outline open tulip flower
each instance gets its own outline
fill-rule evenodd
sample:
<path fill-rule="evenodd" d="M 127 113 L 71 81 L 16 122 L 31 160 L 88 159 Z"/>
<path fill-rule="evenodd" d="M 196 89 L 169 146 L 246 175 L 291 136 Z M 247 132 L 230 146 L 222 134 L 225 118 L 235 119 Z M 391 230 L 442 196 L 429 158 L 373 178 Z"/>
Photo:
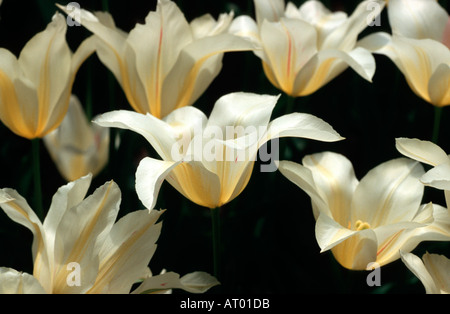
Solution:
<path fill-rule="evenodd" d="M 120 84 L 130 104 L 135 111 L 141 113 L 150 113 L 159 118 L 164 117 L 177 108 L 192 105 L 207 88 L 221 70 L 223 53 L 231 51 L 251 50 L 255 47 L 247 41 L 227 33 L 228 26 L 233 18 L 233 13 L 221 15 L 217 21 L 210 15 L 204 15 L 188 23 L 183 14 L 174 2 L 166 0 L 158 0 L 156 12 L 150 12 L 145 20 L 145 24 L 139 24 L 128 34 L 115 27 L 112 16 L 108 13 L 99 13 L 93 14 L 85 10 L 80 10 L 80 23 L 94 33 L 97 40 L 97 54 L 102 62 L 114 75 Z M 69 13 L 63 6 L 59 7 Z"/>
<path fill-rule="evenodd" d="M 74 181 L 81 177 L 91 173 L 95 176 L 101 171 L 108 162 L 109 148 L 109 129 L 101 127 L 88 121 L 78 97 L 72 95 L 66 116 L 58 128 L 46 135 L 43 139 L 49 153 L 56 165 L 61 175 L 68 181 Z"/>
<path fill-rule="evenodd" d="M 379 32 L 368 36 L 360 41 L 360 45 L 376 53 L 384 55 L 391 59 L 403 74 L 408 84 L 414 93 L 429 103 L 437 107 L 450 106 L 450 25 L 448 13 L 434 0 L 413 0 L 409 1 L 399 0 L 391 0 L 388 5 L 388 15 L 393 35 L 383 32 Z"/>
<path fill-rule="evenodd" d="M 384 5 L 384 1 L 363 1 L 348 18 L 345 12 L 331 12 L 319 1 L 307 1 L 297 9 L 291 2 L 285 7 L 283 0 L 255 0 L 256 21 L 248 16 L 237 17 L 230 28 L 230 32 L 244 37 L 257 44 L 262 49 L 257 49 L 253 52 L 261 59 L 264 71 L 268 79 L 273 85 L 292 97 L 305 96 L 313 93 L 339 75 L 349 66 L 365 79 L 371 82 L 375 69 L 375 60 L 369 51 L 357 46 L 358 35 L 368 26 L 370 18 L 374 13 L 370 9 L 369 4 L 376 4 L 380 11 Z"/>
<path fill-rule="evenodd" d="M 444 191 L 448 207 L 450 203 L 450 158 L 444 150 L 437 145 L 429 141 L 425 141 L 417 139 L 401 138 L 396 138 L 396 147 L 399 152 L 405 156 L 434 167 L 426 172 L 421 178 L 421 182 L 424 184 Z"/>
<path fill-rule="evenodd" d="M 149 114 L 145 115 L 129 111 L 113 111 L 99 116 L 94 122 L 107 127 L 117 127 L 134 131 L 144 136 L 158 153 L 162 160 L 146 157 L 140 162 L 136 175 L 136 190 L 141 201 L 150 208 L 154 206 L 158 189 L 153 187 L 159 187 L 164 178 L 182 194 L 195 203 L 213 209 L 228 203 L 240 194 L 249 181 L 259 148 L 270 140 L 288 136 L 308 138 L 323 141 L 337 141 L 343 138 L 335 132 L 330 125 L 318 118 L 309 114 L 295 113 L 279 117 L 269 123 L 271 114 L 279 97 L 238 92 L 223 96 L 216 102 L 209 119 L 199 110 L 193 107 L 186 107 L 175 110 L 161 121 Z M 273 144 L 271 156 L 263 156 L 265 160 L 276 155 L 277 149 Z"/>
<path fill-rule="evenodd" d="M 0 195 L 0 206 L 12 220 L 28 228 L 33 234 L 32 252 L 34 263 L 33 275 L 19 272 L 9 268 L 0 268 L 0 293 L 38 293 L 59 294 L 102 293 L 130 293 L 133 284 L 143 280 L 136 292 L 140 293 L 162 291 L 173 288 L 180 288 L 193 292 L 203 292 L 218 283 L 214 277 L 202 272 L 194 272 L 182 278 L 171 272 L 154 277 L 149 275 L 148 264 L 156 249 L 156 243 L 161 230 L 161 223 L 156 223 L 163 211 L 150 210 L 146 209 L 132 212 L 115 222 L 118 214 L 121 198 L 120 188 L 113 182 L 107 182 L 88 197 L 84 198 L 90 186 L 92 175 L 88 175 L 59 188 L 54 196 L 48 213 L 43 223 L 38 218 L 22 196 L 12 189 L 2 189 Z"/>
<path fill-rule="evenodd" d="M 311 198 L 316 225 L 316 238 L 319 246 L 323 252 L 331 249 L 335 258 L 343 267 L 354 270 L 371 269 L 372 263 L 383 266 L 400 258 L 399 251 L 410 252 L 422 241 L 450 241 L 450 216 L 446 208 L 435 204 L 421 205 L 424 186 L 418 179 L 425 173 L 422 165 L 416 161 L 405 158 L 396 159 L 383 163 L 369 171 L 360 182 L 356 177 L 351 162 L 340 154 L 328 152 L 305 156 L 302 165 L 287 161 L 281 161 L 279 168 L 283 175 L 306 192 Z"/>
<path fill-rule="evenodd" d="M 61 14 L 57 13 L 44 31 L 37 34 L 24 46 L 18 59 L 7 49 L 0 48 L 0 119 L 11 131 L 20 136 L 30 139 L 41 138 L 59 126 L 68 109 L 72 87 L 77 71 L 86 58 L 94 51 L 93 40 L 88 38 L 81 44 L 75 53 L 71 52 L 65 38 L 67 26 L 66 20 Z"/>
<path fill-rule="evenodd" d="M 450 260 L 443 255 L 433 254 L 427 253 L 423 255 L 422 260 L 417 256 L 411 253 L 407 253 L 401 252 L 401 258 L 410 271 L 414 273 L 424 286 L 427 294 L 450 294 Z"/>

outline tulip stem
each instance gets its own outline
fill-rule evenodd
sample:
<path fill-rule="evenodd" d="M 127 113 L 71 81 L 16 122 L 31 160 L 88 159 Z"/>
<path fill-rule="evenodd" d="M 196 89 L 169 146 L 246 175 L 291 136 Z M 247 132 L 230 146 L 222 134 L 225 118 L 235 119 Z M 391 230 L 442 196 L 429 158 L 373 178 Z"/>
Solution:
<path fill-rule="evenodd" d="M 440 125 L 441 118 L 442 114 L 442 107 L 434 107 L 434 124 L 433 129 L 432 142 L 436 144 L 437 144 L 439 135 Z"/>
<path fill-rule="evenodd" d="M 41 182 L 40 163 L 40 138 L 36 138 L 32 140 L 32 160 L 33 164 L 34 186 L 34 191 L 35 211 L 37 215 L 40 219 L 43 219 L 43 215 L 42 192 Z"/>
<path fill-rule="evenodd" d="M 294 110 L 296 99 L 295 97 L 288 95 L 287 96 L 287 101 L 286 110 L 286 114 L 289 114 L 294 112 Z"/>
<path fill-rule="evenodd" d="M 220 247 L 221 242 L 220 235 L 220 207 L 219 207 L 211 209 L 212 230 L 213 252 L 214 274 L 215 278 L 219 280 L 220 266 L 220 258 L 221 260 Z"/>

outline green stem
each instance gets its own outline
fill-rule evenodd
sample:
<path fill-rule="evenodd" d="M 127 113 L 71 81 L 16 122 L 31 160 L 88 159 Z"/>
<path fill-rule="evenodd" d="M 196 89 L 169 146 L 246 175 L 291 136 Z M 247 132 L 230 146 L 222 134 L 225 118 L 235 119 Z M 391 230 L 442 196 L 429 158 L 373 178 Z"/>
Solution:
<path fill-rule="evenodd" d="M 440 125 L 442 113 L 442 107 L 434 107 L 434 124 L 433 129 L 432 142 L 436 144 L 437 144 L 439 136 Z"/>
<path fill-rule="evenodd" d="M 221 254 L 220 250 L 221 246 L 220 231 L 220 207 L 219 207 L 211 209 L 212 232 L 213 250 L 214 275 L 219 281 L 220 273 L 220 266 Z"/>
<path fill-rule="evenodd" d="M 35 211 L 38 217 L 42 220 L 43 218 L 43 212 L 42 189 L 41 184 L 40 161 L 40 138 L 36 138 L 32 140 L 32 160 L 33 164 L 34 186 L 34 191 Z"/>
<path fill-rule="evenodd" d="M 289 114 L 294 112 L 295 106 L 296 98 L 292 96 L 286 94 L 286 113 L 284 114 Z"/>
<path fill-rule="evenodd" d="M 106 0 L 102 0 L 102 7 L 103 11 L 107 12 L 111 11 L 109 9 L 109 4 L 108 2 L 110 1 Z"/>

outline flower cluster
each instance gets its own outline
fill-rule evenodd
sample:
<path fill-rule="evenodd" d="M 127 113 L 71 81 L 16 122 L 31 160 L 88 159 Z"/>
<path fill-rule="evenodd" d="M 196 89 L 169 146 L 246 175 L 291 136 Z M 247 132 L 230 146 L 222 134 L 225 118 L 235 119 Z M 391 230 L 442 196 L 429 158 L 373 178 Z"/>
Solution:
<path fill-rule="evenodd" d="M 24 188 L 12 186 L 15 180 L 0 190 L 0 205 L 6 221 L 20 224 L 32 232 L 32 274 L 16 270 L 14 265 L 0 265 L 0 293 L 46 293 L 50 294 L 111 293 L 170 293 L 174 288 L 197 294 L 222 287 L 228 292 L 229 274 L 242 265 L 228 264 L 224 239 L 227 220 L 221 221 L 233 205 L 241 212 L 248 206 L 261 207 L 262 200 L 270 198 L 268 217 L 283 216 L 282 234 L 296 234 L 285 229 L 307 230 L 307 221 L 298 221 L 283 208 L 290 203 L 299 211 L 309 207 L 315 222 L 315 242 L 322 257 L 328 250 L 343 272 L 364 271 L 400 262 L 403 269 L 419 278 L 428 293 L 450 293 L 448 252 L 425 253 L 422 260 L 412 253 L 425 243 L 440 243 L 448 249 L 450 241 L 450 157 L 438 143 L 443 107 L 450 105 L 450 18 L 444 7 L 436 0 L 359 0 L 351 12 L 332 10 L 319 0 L 305 0 L 299 5 L 281 0 L 254 0 L 252 11 L 241 13 L 238 6 L 216 18 L 208 12 L 189 21 L 176 1 L 158 0 L 155 7 L 128 32 L 118 26 L 119 14 L 88 9 L 75 2 L 51 4 L 55 13 L 46 28 L 29 39 L 17 57 L 8 49 L 0 47 L 0 119 L 9 137 L 16 141 L 31 140 L 31 174 Z M 431 141 L 414 132 L 390 134 L 393 157 L 373 165 L 360 180 L 350 158 L 351 152 L 362 150 L 351 134 L 345 136 L 330 124 L 342 126 L 341 115 L 327 114 L 327 104 L 314 104 L 326 111 L 315 111 L 300 105 L 298 100 L 309 99 L 338 83 L 346 75 L 371 86 L 381 67 L 379 63 L 401 74 L 410 93 L 436 111 Z M 174 219 L 168 219 L 169 230 L 176 230 L 186 216 L 179 208 L 172 208 L 174 198 L 181 200 L 189 211 L 201 210 L 211 217 L 211 266 L 197 265 L 185 276 L 163 269 L 159 275 L 153 275 L 150 266 L 159 240 L 164 251 L 173 250 L 173 242 L 164 240 L 166 217 L 178 216 L 178 227 L 170 226 Z M 223 72 L 234 70 L 232 76 L 258 77 L 226 62 L 231 55 L 257 60 L 265 92 L 257 92 L 244 88 L 215 94 Z M 109 86 L 110 102 L 121 99 L 121 106 L 96 107 L 91 92 L 104 83 L 91 78 L 102 74 L 120 88 Z M 87 72 L 88 92 L 81 99 L 78 84 L 88 62 L 97 62 L 99 73 Z M 85 32 L 75 51 L 70 48 L 68 37 L 74 25 Z M 141 210 L 120 209 L 122 200 L 133 196 Z M 46 175 L 53 170 L 43 169 L 42 159 L 48 160 L 59 174 L 58 181 Z M 45 194 L 54 183 L 61 182 L 48 205 Z M 390 30 L 370 31 L 381 24 L 382 17 L 386 17 Z M 96 190 L 90 191 L 93 180 L 110 176 Z M 285 188 L 294 190 L 289 199 L 276 193 Z M 432 191 L 446 202 L 426 198 L 426 191 Z M 269 222 L 262 217 L 252 217 L 252 226 Z M 348 142 L 352 149 L 335 151 L 336 145 Z M 177 265 L 184 269 L 199 261 L 194 259 Z M 298 244 L 288 250 L 310 254 Z M 320 272 L 316 265 L 310 263 L 307 272 Z M 327 102 L 335 102 L 339 95 L 328 95 Z M 250 271 L 261 270 L 260 277 L 267 271 L 254 265 Z M 309 199 L 300 206 L 296 196 Z M 204 229 L 197 215 L 196 229 Z M 246 192 L 257 187 L 257 195 Z M 341 102 L 339 112 L 348 109 Z M 8 4 L 3 4 L 0 9 L 8 11 Z M 359 94 L 355 87 L 349 94 Z M 260 191 L 271 191 L 271 197 Z"/>

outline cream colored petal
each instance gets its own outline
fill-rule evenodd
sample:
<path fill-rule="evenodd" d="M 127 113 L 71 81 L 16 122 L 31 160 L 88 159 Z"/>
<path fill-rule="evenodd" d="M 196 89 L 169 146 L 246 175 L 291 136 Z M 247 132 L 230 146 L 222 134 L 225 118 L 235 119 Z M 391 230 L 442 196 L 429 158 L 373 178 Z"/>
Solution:
<path fill-rule="evenodd" d="M 45 291 L 40 284 L 38 280 L 31 275 L 26 273 L 19 272 L 15 270 L 10 268 L 0 267 L 0 294 L 45 294 Z"/>
<path fill-rule="evenodd" d="M 351 202 L 353 195 L 358 184 L 351 162 L 345 157 L 339 154 L 329 152 L 325 152 L 311 155 L 308 155 L 303 158 L 303 166 L 310 170 L 314 181 L 315 193 L 322 199 L 325 204 L 325 208 L 320 206 L 317 207 L 331 217 L 339 224 L 344 227 L 347 227 L 350 216 Z"/>
<path fill-rule="evenodd" d="M 312 171 L 304 166 L 290 161 L 280 161 L 278 168 L 281 173 L 289 180 L 295 184 L 306 193 L 311 197 L 311 200 L 314 205 L 313 210 L 314 217 L 316 221 L 321 211 L 328 216 L 332 216 L 330 209 L 328 205 L 327 197 L 316 187 Z"/>
<path fill-rule="evenodd" d="M 47 251 L 46 235 L 44 229 L 40 220 L 29 206 L 27 202 L 17 191 L 10 189 L 3 189 L 4 192 L 10 196 L 13 200 L 5 203 L 0 204 L 0 206 L 9 218 L 29 229 L 33 233 L 32 254 L 34 265 L 34 271 L 33 275 L 39 280 L 41 284 L 48 293 L 51 293 L 50 269 L 49 258 Z"/>
<path fill-rule="evenodd" d="M 367 268 L 368 264 L 376 261 L 376 254 L 377 240 L 374 232 L 370 229 L 359 231 L 353 231 L 343 227 L 332 219 L 332 218 L 322 213 L 319 216 L 316 222 L 316 238 L 322 252 L 326 251 L 331 249 L 336 259 L 343 267 L 354 270 L 363 270 Z"/>
<path fill-rule="evenodd" d="M 318 1 L 305 1 L 297 10 L 292 3 L 288 3 L 285 13 L 287 17 L 299 18 L 304 20 L 316 27 L 318 34 L 318 39 L 319 47 L 321 46 L 325 38 L 333 31 L 340 26 L 346 21 L 348 17 L 346 13 L 342 11 L 338 11 L 332 12 L 324 6 L 322 2 Z"/>
<path fill-rule="evenodd" d="M 192 293 L 203 293 L 207 291 L 211 288 L 215 286 L 220 284 L 216 278 L 205 272 L 197 271 L 196 272 L 190 273 L 183 276 L 180 280 L 181 285 L 181 289 L 185 290 Z"/>
<path fill-rule="evenodd" d="M 175 109 L 193 104 L 198 98 L 207 88 L 217 75 L 221 68 L 222 59 L 221 55 L 225 52 L 254 50 L 254 46 L 251 42 L 240 37 L 229 34 L 221 34 L 214 36 L 209 36 L 195 41 L 184 47 L 172 69 L 165 79 L 162 89 L 162 107 L 161 115 L 163 117 Z M 214 58 L 214 63 L 209 59 Z"/>
<path fill-rule="evenodd" d="M 142 135 L 152 146 L 161 157 L 165 160 L 172 160 L 172 149 L 178 139 L 176 133 L 169 124 L 149 114 L 146 115 L 130 111 L 123 110 L 119 110 L 102 114 L 94 119 L 93 122 L 101 126 L 108 127 L 115 127 L 132 131 Z"/>
<path fill-rule="evenodd" d="M 166 178 L 166 179 L 176 190 L 196 204 L 212 209 L 222 205 L 221 198 L 222 189 L 219 176 L 215 173 L 210 171 L 201 161 L 191 159 L 191 160 L 178 164 Z"/>
<path fill-rule="evenodd" d="M 377 255 L 377 259 L 376 261 L 381 267 L 400 258 L 399 251 L 401 250 L 410 251 L 415 248 L 412 246 L 405 245 L 411 237 L 413 237 L 415 231 L 426 226 L 426 223 L 411 221 L 401 221 L 403 222 L 385 225 L 374 229 L 378 240 Z M 427 206 L 427 208 L 432 208 L 431 206 Z M 429 212 L 425 209 L 425 213 Z M 418 245 L 417 241 L 414 245 Z M 430 221 L 433 221 L 432 216 Z"/>
<path fill-rule="evenodd" d="M 421 177 L 421 181 L 426 185 L 442 190 L 450 190 L 450 163 L 448 162 L 439 165 L 431 169 Z"/>
<path fill-rule="evenodd" d="M 358 232 L 338 244 L 331 249 L 332 252 L 337 261 L 344 267 L 351 270 L 371 270 L 375 261 L 376 263 L 376 247 L 377 243 L 372 229 L 366 229 Z"/>
<path fill-rule="evenodd" d="M 139 77 L 145 88 L 148 102 L 150 107 L 150 112 L 157 117 L 163 117 L 160 107 L 164 105 L 161 101 L 163 84 L 168 74 L 176 63 L 181 50 L 193 40 L 189 25 L 183 14 L 174 2 L 158 2 L 157 12 L 150 12 L 145 19 L 145 24 L 137 24 L 135 28 L 130 32 L 127 42 L 133 49 L 136 55 L 136 66 Z"/>
<path fill-rule="evenodd" d="M 443 106 L 450 105 L 450 63 L 441 63 L 433 73 L 430 78 L 428 85 L 428 90 L 431 104 L 439 107 Z"/>
<path fill-rule="evenodd" d="M 194 135 L 200 134 L 206 126 L 208 119 L 204 113 L 200 110 L 194 107 L 188 106 L 190 107 L 183 107 L 171 112 L 168 116 L 166 116 L 163 120 L 172 127 L 177 135 L 177 137 L 184 136 L 190 140 L 186 142 L 189 142 L 193 139 Z"/>
<path fill-rule="evenodd" d="M 219 139 L 225 140 L 234 138 L 234 134 L 226 135 L 228 129 L 241 127 L 248 132 L 251 131 L 258 131 L 257 127 L 265 129 L 269 123 L 272 112 L 280 96 L 263 95 L 241 92 L 237 92 L 235 93 L 231 93 L 221 97 L 217 100 L 211 113 L 206 127 L 218 127 L 222 130 L 224 137 Z"/>
<path fill-rule="evenodd" d="M 265 21 L 261 27 L 260 34 L 266 57 L 265 62 L 272 72 L 274 76 L 271 81 L 275 80 L 277 85 L 286 93 L 293 96 L 295 79 L 298 73 L 305 64 L 314 56 L 317 51 L 317 47 L 316 42 L 317 36 L 315 28 L 309 24 L 301 20 L 283 18 L 280 22 L 272 23 Z"/>
<path fill-rule="evenodd" d="M 382 163 L 368 172 L 360 182 L 355 192 L 352 204 L 352 224 L 359 220 L 369 223 L 372 228 L 388 224 L 398 223 L 404 221 L 411 221 L 417 212 L 421 202 L 424 190 L 424 186 L 419 180 L 421 176 L 425 173 L 421 164 L 415 161 L 404 158 L 398 158 Z"/>
<path fill-rule="evenodd" d="M 255 44 L 260 45 L 259 30 L 258 26 L 253 18 L 247 15 L 240 15 L 235 18 L 231 23 L 228 32 L 234 35 L 242 37 L 247 39 L 251 41 Z"/>
<path fill-rule="evenodd" d="M 293 94 L 297 96 L 308 95 L 316 91 L 339 75 L 350 66 L 355 72 L 367 81 L 371 82 L 376 68 L 375 60 L 372 54 L 367 50 L 358 46 L 354 50 L 347 52 L 332 49 L 319 51 L 298 73 L 294 81 Z"/>
<path fill-rule="evenodd" d="M 393 0 L 389 2 L 388 11 L 389 23 L 392 29 L 393 34 L 411 38 L 422 39 L 428 38 L 441 41 L 446 23 L 448 19 L 448 14 L 444 8 L 435 0 Z"/>
<path fill-rule="evenodd" d="M 140 161 L 139 165 L 136 172 L 136 191 L 140 200 L 148 210 L 152 210 L 155 206 L 160 188 L 164 180 L 181 161 L 176 162 L 170 161 L 164 161 L 158 160 L 148 157 L 146 157 Z"/>
<path fill-rule="evenodd" d="M 260 25 L 266 20 L 270 22 L 275 22 L 280 20 L 284 16 L 284 12 L 285 6 L 284 0 L 254 0 L 255 11 L 256 19 L 259 25 Z"/>
<path fill-rule="evenodd" d="M 132 286 L 140 277 L 147 267 L 156 249 L 156 243 L 161 231 L 161 223 L 155 224 L 164 211 L 157 211 L 139 210 L 128 214 L 115 223 L 110 232 L 100 252 L 100 263 L 98 276 L 93 288 L 87 292 L 92 293 L 125 294 L 129 293 Z"/>
<path fill-rule="evenodd" d="M 67 210 L 61 220 L 56 231 L 55 242 L 55 265 L 53 283 L 53 293 L 85 293 L 94 283 L 98 274 L 99 260 L 99 252 L 111 229 L 115 221 L 118 214 L 121 198 L 120 190 L 117 185 L 111 181 L 96 189 L 93 194 L 88 197 L 79 204 Z M 67 278 L 71 271 L 70 267 L 71 263 L 78 263 L 83 281 L 80 285 L 75 285 L 71 286 L 67 284 Z"/>
<path fill-rule="evenodd" d="M 220 14 L 217 20 L 210 14 L 205 14 L 195 19 L 190 22 L 190 26 L 194 39 L 202 38 L 202 37 L 218 35 L 227 31 L 234 17 L 234 13 L 233 12 L 227 13 Z"/>
<path fill-rule="evenodd" d="M 357 46 L 360 47 L 364 48 L 372 52 L 374 52 L 380 50 L 391 42 L 392 38 L 391 35 L 385 32 L 375 32 L 364 37 L 357 42 Z M 387 52 L 389 51 L 385 51 L 385 55 Z"/>
<path fill-rule="evenodd" d="M 375 14 L 380 14 L 385 5 L 385 1 L 379 0 L 367 0 L 359 3 L 354 11 L 345 22 L 340 25 L 325 38 L 321 46 L 321 49 L 336 49 L 344 51 L 351 51 L 355 46 L 359 35 L 369 24 L 375 16 Z M 372 10 L 371 8 L 375 8 L 377 10 Z"/>
<path fill-rule="evenodd" d="M 121 31 L 111 27 L 111 22 L 106 25 L 102 24 L 102 21 L 106 21 L 103 15 L 100 19 L 90 12 L 83 9 L 81 9 L 76 12 L 79 17 L 81 24 L 85 27 L 90 31 L 96 35 L 106 43 L 107 43 L 110 48 L 120 55 L 124 45 L 124 33 Z M 55 5 L 67 14 L 73 14 L 73 12 L 69 11 L 67 7 L 57 4 Z"/>
<path fill-rule="evenodd" d="M 54 195 L 50 207 L 43 224 L 43 227 L 45 231 L 46 249 L 50 257 L 49 263 L 52 269 L 54 265 L 55 247 L 55 240 L 57 236 L 57 231 L 62 218 L 67 211 L 81 203 L 85 197 L 90 185 L 92 179 L 92 175 L 87 175 L 73 182 L 70 182 L 65 185 L 60 187 Z"/>
<path fill-rule="evenodd" d="M 107 164 L 109 136 L 109 129 L 88 122 L 81 104 L 76 96 L 72 95 L 68 111 L 64 119 L 58 128 L 44 137 L 44 142 L 61 175 L 68 181 L 73 181 L 89 173 L 95 175 Z"/>
<path fill-rule="evenodd" d="M 275 119 L 269 123 L 266 134 L 265 135 L 260 142 L 260 146 L 269 140 L 284 137 L 298 137 L 305 138 L 327 142 L 332 142 L 342 140 L 344 139 L 327 123 L 321 119 L 310 114 L 298 113 L 291 113 L 293 114 L 288 114 Z"/>
<path fill-rule="evenodd" d="M 141 294 L 162 293 L 170 289 L 181 289 L 191 293 L 203 293 L 205 292 L 214 286 L 220 284 L 217 279 L 205 272 L 196 272 L 190 273 L 180 278 L 179 274 L 172 272 L 168 272 L 163 274 L 146 278 L 142 284 L 137 289 L 133 291 L 133 294 Z"/>
<path fill-rule="evenodd" d="M 406 38 L 401 38 L 397 36 L 392 38 L 391 42 L 376 52 L 388 56 L 397 66 L 404 75 L 411 89 L 419 96 L 431 103 L 429 92 L 429 81 L 432 75 L 442 63 L 450 63 L 450 50 L 439 42 L 428 39 L 419 40 Z"/>
<path fill-rule="evenodd" d="M 27 78 L 33 83 L 37 90 L 39 109 L 38 121 L 36 129 L 37 136 L 45 135 L 49 128 L 48 123 L 52 114 L 63 116 L 67 110 L 68 102 L 59 105 L 59 100 L 71 81 L 71 52 L 65 38 L 67 26 L 66 20 L 59 12 L 53 16 L 52 21 L 45 30 L 37 34 L 25 45 L 20 54 L 18 61 Z M 51 130 L 58 125 L 50 126 Z M 59 106 L 63 108 L 55 108 Z"/>
<path fill-rule="evenodd" d="M 23 74 L 16 57 L 8 50 L 0 48 L 0 119 L 10 130 L 16 134 L 30 139 L 35 137 L 35 126 L 37 123 L 37 96 L 33 85 Z M 28 96 L 34 92 L 36 96 L 33 102 L 24 104 L 18 101 L 20 96 L 22 101 L 26 95 L 25 99 L 31 100 Z M 31 120 L 23 115 L 23 107 L 25 104 L 25 113 L 32 116 Z M 21 96 L 22 91 L 25 91 L 25 94 Z"/>
<path fill-rule="evenodd" d="M 414 254 L 400 251 L 401 259 L 410 271 L 421 281 L 425 288 L 426 294 L 436 294 L 440 292 L 433 279 L 429 273 L 422 260 Z"/>
<path fill-rule="evenodd" d="M 385 237 L 380 233 L 380 237 L 384 239 L 380 244 L 378 253 L 379 263 L 386 264 L 399 258 L 399 250 L 406 252 L 410 252 L 416 248 L 419 243 L 426 241 L 449 241 L 450 237 L 450 218 L 448 210 L 441 206 L 434 204 L 429 204 L 433 211 L 433 221 L 421 226 L 414 222 L 411 224 L 411 228 L 403 228 L 389 238 Z"/>
<path fill-rule="evenodd" d="M 441 293 L 447 294 L 450 293 L 450 260 L 443 255 L 433 254 L 427 253 L 423 255 L 422 259 L 427 269 L 437 286 Z"/>
<path fill-rule="evenodd" d="M 399 152 L 405 156 L 426 164 L 433 166 L 449 162 L 450 160 L 445 151 L 437 145 L 431 142 L 417 139 L 403 138 L 396 138 L 396 147 Z"/>

